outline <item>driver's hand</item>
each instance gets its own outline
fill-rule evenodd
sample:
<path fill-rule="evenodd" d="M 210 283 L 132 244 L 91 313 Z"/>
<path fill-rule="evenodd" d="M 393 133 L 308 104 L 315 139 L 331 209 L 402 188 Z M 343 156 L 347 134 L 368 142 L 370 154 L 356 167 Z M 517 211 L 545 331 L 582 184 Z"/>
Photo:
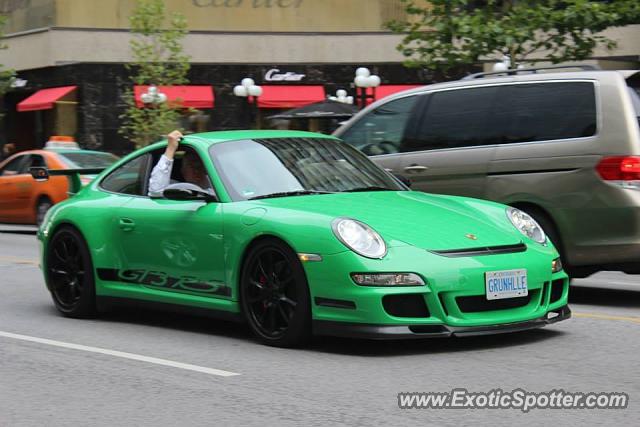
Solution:
<path fill-rule="evenodd" d="M 165 151 L 165 156 L 170 159 L 173 159 L 176 151 L 177 151 L 180 140 L 183 138 L 183 134 L 179 130 L 175 130 L 167 135 L 168 141 L 168 145 Z"/>

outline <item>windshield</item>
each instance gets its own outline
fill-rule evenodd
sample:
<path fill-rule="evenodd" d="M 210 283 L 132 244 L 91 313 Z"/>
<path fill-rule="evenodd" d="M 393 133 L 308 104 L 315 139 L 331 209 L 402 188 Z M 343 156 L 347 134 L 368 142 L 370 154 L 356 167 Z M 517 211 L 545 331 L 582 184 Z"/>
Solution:
<path fill-rule="evenodd" d="M 70 152 L 66 153 L 58 153 L 67 166 L 71 168 L 106 168 L 115 162 L 119 158 L 112 154 L 104 152 Z"/>
<path fill-rule="evenodd" d="M 355 149 L 337 140 L 321 138 L 275 138 L 271 139 L 232 141 L 213 145 L 210 149 L 210 154 L 217 170 L 231 198 L 235 201 L 245 200 L 267 196 L 283 196 L 287 195 L 353 191 L 406 190 L 396 180 L 370 161 L 367 157 Z"/>

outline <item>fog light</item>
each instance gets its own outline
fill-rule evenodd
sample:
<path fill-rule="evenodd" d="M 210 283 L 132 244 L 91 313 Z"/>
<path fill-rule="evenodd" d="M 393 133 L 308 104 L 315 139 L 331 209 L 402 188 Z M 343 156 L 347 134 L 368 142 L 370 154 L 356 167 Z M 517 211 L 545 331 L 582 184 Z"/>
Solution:
<path fill-rule="evenodd" d="M 552 273 L 556 273 L 561 271 L 563 268 L 560 258 L 557 258 L 552 261 Z"/>
<path fill-rule="evenodd" d="M 384 273 L 362 274 L 359 273 L 350 275 L 356 284 L 366 286 L 416 286 L 425 285 L 425 283 L 421 277 L 414 273 Z"/>

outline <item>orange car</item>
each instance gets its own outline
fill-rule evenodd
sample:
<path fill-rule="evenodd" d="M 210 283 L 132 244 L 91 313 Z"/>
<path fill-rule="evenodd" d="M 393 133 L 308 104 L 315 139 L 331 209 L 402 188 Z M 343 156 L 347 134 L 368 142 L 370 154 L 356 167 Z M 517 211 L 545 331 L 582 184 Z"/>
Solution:
<path fill-rule="evenodd" d="M 52 169 L 87 168 L 103 168 L 113 163 L 118 158 L 110 153 L 78 149 L 76 144 L 50 144 L 43 150 L 24 151 L 13 155 L 0 164 L 0 222 L 23 224 L 40 224 L 46 212 L 52 205 L 66 199 L 69 185 L 67 176 L 53 176 L 48 181 L 36 182 L 29 173 L 29 167 L 43 166 Z M 83 185 L 90 181 L 93 177 L 87 176 L 82 176 Z"/>

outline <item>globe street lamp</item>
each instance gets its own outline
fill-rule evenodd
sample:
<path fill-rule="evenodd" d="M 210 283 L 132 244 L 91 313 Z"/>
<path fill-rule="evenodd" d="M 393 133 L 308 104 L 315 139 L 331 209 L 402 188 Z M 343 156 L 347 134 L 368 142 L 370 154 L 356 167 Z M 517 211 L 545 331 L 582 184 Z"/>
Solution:
<path fill-rule="evenodd" d="M 503 55 L 502 61 L 493 64 L 492 71 L 495 72 L 506 72 L 514 68 L 518 70 L 524 69 L 528 67 L 521 63 L 514 67 L 513 66 L 511 58 L 509 55 Z M 516 72 L 515 74 L 521 74 Z"/>
<path fill-rule="evenodd" d="M 261 96 L 262 92 L 262 87 L 256 85 L 253 79 L 249 78 L 245 78 L 241 80 L 241 84 L 234 87 L 233 92 L 235 96 L 243 97 L 247 97 L 249 102 L 254 102 L 254 98 Z"/>
<path fill-rule="evenodd" d="M 353 96 L 347 96 L 347 94 L 346 90 L 340 89 L 336 91 L 336 96 L 329 96 L 328 98 L 329 100 L 343 103 L 348 104 L 353 104 L 354 100 Z"/>
<path fill-rule="evenodd" d="M 148 86 L 147 92 L 141 94 L 140 98 L 143 103 L 148 106 L 155 107 L 167 101 L 167 96 L 163 93 L 159 91 L 155 85 Z"/>
<path fill-rule="evenodd" d="M 234 95 L 243 98 L 247 98 L 249 110 L 248 117 L 249 115 L 249 122 L 248 127 L 250 127 L 253 120 L 253 109 L 257 104 L 257 98 L 262 95 L 262 87 L 255 84 L 254 80 L 250 78 L 245 78 L 241 80 L 241 84 L 234 87 L 233 90 Z"/>
<path fill-rule="evenodd" d="M 354 81 L 355 85 L 359 91 L 359 95 L 361 104 L 361 108 L 366 107 L 368 97 L 367 90 L 369 88 L 373 88 L 371 98 L 375 100 L 375 88 L 381 84 L 381 80 L 379 76 L 375 75 L 372 75 L 369 69 L 364 67 L 361 67 L 356 70 L 355 75 Z"/>

